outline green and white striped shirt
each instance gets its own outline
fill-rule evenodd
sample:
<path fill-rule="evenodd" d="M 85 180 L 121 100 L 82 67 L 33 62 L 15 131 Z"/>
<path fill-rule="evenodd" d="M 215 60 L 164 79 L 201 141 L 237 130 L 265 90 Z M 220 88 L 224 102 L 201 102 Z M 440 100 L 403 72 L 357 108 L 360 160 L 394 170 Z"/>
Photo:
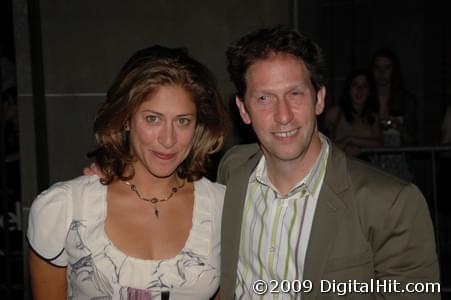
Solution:
<path fill-rule="evenodd" d="M 321 144 L 321 151 L 314 165 L 305 178 L 298 182 L 285 197 L 281 197 L 277 190 L 271 183 L 267 175 L 266 162 L 263 155 L 256 168 L 250 177 L 243 214 L 239 256 L 237 282 L 235 294 L 237 299 L 252 299 L 258 297 L 253 290 L 253 283 L 257 280 L 264 280 L 268 282 L 272 280 L 301 280 L 303 275 L 304 261 L 317 201 L 324 178 L 330 147 L 326 138 L 320 134 Z M 287 294 L 273 294 L 268 293 L 259 297 L 268 299 L 292 299 L 299 296 Z"/>

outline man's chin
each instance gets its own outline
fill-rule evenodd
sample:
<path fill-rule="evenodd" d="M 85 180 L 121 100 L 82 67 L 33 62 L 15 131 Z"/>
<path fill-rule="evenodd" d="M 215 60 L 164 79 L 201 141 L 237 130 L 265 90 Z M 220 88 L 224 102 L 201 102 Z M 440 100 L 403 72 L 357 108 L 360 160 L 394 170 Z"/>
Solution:
<path fill-rule="evenodd" d="M 295 151 L 291 152 L 281 151 L 275 151 L 277 152 L 273 152 L 273 153 L 271 156 L 275 159 L 282 162 L 290 162 L 294 161 L 298 159 L 303 155 L 302 151 Z"/>

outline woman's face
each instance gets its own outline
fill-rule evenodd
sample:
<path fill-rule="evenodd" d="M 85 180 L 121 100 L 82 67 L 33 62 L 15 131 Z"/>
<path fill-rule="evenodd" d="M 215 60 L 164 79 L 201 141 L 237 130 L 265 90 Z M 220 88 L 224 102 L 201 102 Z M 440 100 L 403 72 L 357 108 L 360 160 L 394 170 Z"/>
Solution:
<path fill-rule="evenodd" d="M 378 57 L 374 60 L 373 69 L 374 78 L 376 85 L 381 87 L 388 86 L 390 85 L 393 68 L 393 64 L 391 60 L 387 57 L 381 56 L 382 57 Z"/>
<path fill-rule="evenodd" d="M 366 76 L 362 75 L 358 75 L 352 80 L 350 88 L 350 95 L 353 107 L 362 107 L 364 104 L 369 95 L 370 91 L 369 81 L 368 80 Z"/>
<path fill-rule="evenodd" d="M 130 120 L 129 128 L 131 151 L 136 160 L 133 164 L 136 175 L 147 172 L 158 178 L 164 178 L 173 175 L 179 165 L 183 162 L 190 152 L 196 125 L 196 105 L 190 93 L 183 88 L 177 85 L 170 85 L 161 87 L 140 105 Z"/>

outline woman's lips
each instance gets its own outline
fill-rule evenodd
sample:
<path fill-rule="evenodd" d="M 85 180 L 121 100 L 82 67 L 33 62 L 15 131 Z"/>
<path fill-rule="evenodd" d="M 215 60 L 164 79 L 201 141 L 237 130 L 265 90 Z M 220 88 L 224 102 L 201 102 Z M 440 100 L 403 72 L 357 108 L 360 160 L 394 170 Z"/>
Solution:
<path fill-rule="evenodd" d="M 169 160 L 175 157 L 175 154 L 173 153 L 164 153 L 153 151 L 152 151 L 154 155 L 160 159 L 165 160 Z"/>

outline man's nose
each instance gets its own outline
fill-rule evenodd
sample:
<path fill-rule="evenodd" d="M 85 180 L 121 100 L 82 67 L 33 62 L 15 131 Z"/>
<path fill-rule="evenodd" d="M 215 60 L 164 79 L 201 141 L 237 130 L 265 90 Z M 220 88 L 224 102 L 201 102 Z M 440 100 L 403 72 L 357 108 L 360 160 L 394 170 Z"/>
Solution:
<path fill-rule="evenodd" d="M 279 98 L 276 102 L 275 109 L 275 113 L 274 115 L 275 121 L 281 124 L 288 124 L 293 118 L 293 113 L 290 105 L 287 99 L 281 98 Z"/>

